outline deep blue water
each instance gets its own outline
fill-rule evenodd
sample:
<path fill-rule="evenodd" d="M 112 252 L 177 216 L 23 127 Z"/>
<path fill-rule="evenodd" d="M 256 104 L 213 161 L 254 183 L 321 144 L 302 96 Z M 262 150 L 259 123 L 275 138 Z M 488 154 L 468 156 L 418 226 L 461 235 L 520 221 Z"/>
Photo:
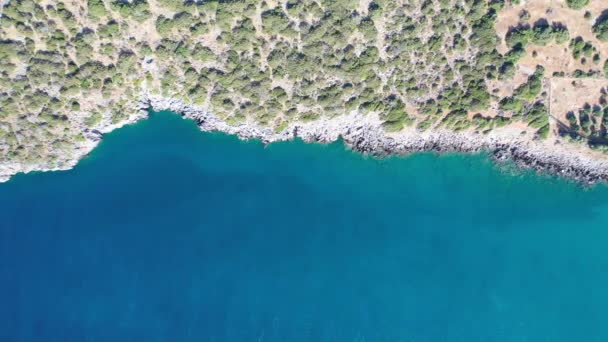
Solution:
<path fill-rule="evenodd" d="M 263 146 L 258 142 L 242 142 L 228 135 L 200 133 L 193 123 L 168 113 L 154 113 L 150 119 L 108 135 L 102 144 L 72 171 L 21 175 L 0 186 L 0 341 L 417 341 L 608 341 L 608 191 L 604 186 L 587 191 L 567 182 L 526 173 L 514 175 L 501 172 L 483 156 L 417 154 L 406 158 L 370 159 L 348 151 L 339 143 L 324 146 L 296 141 Z"/>

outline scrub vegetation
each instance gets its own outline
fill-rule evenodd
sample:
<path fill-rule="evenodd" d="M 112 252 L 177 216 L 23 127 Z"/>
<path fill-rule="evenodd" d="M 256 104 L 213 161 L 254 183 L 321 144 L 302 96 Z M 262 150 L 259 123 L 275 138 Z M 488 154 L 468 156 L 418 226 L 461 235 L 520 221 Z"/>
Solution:
<path fill-rule="evenodd" d="M 583 108 L 573 111 L 568 112 L 566 116 L 567 120 L 567 124 L 560 127 L 560 134 L 567 136 L 571 139 L 584 142 L 594 148 L 605 150 L 608 143 L 606 133 L 608 126 L 608 106 L 592 105 L 586 104 Z"/>
<path fill-rule="evenodd" d="M 545 82 L 548 76 L 541 62 L 508 92 L 502 91 L 522 74 L 518 62 L 537 47 L 559 45 L 570 50 L 573 59 L 595 61 L 602 74 L 608 64 L 593 44 L 580 37 L 572 37 L 566 24 L 543 18 L 529 24 L 524 12 L 503 37 L 498 35 L 495 26 L 498 15 L 503 9 L 520 5 L 516 0 L 237 0 L 225 1 L 115 0 L 52 1 L 12 0 L 5 3 L 0 20 L 0 159 L 23 163 L 51 163 L 75 152 L 89 131 L 123 123 L 135 113 L 142 94 L 162 95 L 207 108 L 230 124 L 252 122 L 280 131 L 290 122 L 304 122 L 356 112 L 379 117 L 387 132 L 398 132 L 408 127 L 423 130 L 437 128 L 483 132 L 513 124 L 523 125 L 540 139 L 548 136 L 550 129 Z M 608 41 L 608 23 L 604 15 L 589 24 L 599 40 Z M 589 1 L 568 0 L 568 7 L 583 9 Z M 557 72 L 560 77 L 574 76 L 568 72 Z M 508 50 L 499 52 L 503 42 Z"/>

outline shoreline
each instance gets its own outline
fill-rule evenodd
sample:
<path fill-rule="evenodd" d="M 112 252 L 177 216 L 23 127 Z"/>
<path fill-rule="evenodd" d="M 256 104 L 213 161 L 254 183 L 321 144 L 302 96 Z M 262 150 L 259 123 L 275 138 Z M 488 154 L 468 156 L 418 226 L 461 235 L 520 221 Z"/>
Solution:
<path fill-rule="evenodd" d="M 138 104 L 137 111 L 126 120 L 118 124 L 83 131 L 87 141 L 77 148 L 78 154 L 64 160 L 59 166 L 49 167 L 42 165 L 24 165 L 18 164 L 0 165 L 0 182 L 5 182 L 18 173 L 56 171 L 72 169 L 76 164 L 96 147 L 106 133 L 148 117 L 148 110 L 160 111 L 165 110 L 174 112 L 186 119 L 194 120 L 201 131 L 216 131 L 234 135 L 244 140 L 259 139 L 265 144 L 299 138 L 306 142 L 330 143 L 341 139 L 347 148 L 363 154 L 379 157 L 390 156 L 401 156 L 419 152 L 450 153 L 466 153 L 487 152 L 494 163 L 503 163 L 511 160 L 519 169 L 531 169 L 539 173 L 569 179 L 583 185 L 590 185 L 608 181 L 608 156 L 593 155 L 593 151 L 576 144 L 567 143 L 557 140 L 553 142 L 536 140 L 531 137 L 525 137 L 508 129 L 496 129 L 485 135 L 469 131 L 455 132 L 443 129 L 431 129 L 424 131 L 419 131 L 412 127 L 406 127 L 401 132 L 388 133 L 383 130 L 381 120 L 374 115 L 362 115 L 354 112 L 332 118 L 322 118 L 308 122 L 292 122 L 282 131 L 276 132 L 270 128 L 259 126 L 255 123 L 247 123 L 231 126 L 204 108 L 184 103 L 180 100 L 144 94 Z"/>
<path fill-rule="evenodd" d="M 404 155 L 420 152 L 451 153 L 466 153 L 487 152 L 494 163 L 503 163 L 510 160 L 520 169 L 531 169 L 539 173 L 569 179 L 586 186 L 608 181 L 608 156 L 601 158 L 592 155 L 592 151 L 585 151 L 584 147 L 557 141 L 553 143 L 526 138 L 512 132 L 496 130 L 486 135 L 469 132 L 460 133 L 442 129 L 421 132 L 412 127 L 396 133 L 386 133 L 382 128 L 380 120 L 372 115 L 365 116 L 353 113 L 331 118 L 323 118 L 306 123 L 296 122 L 289 124 L 286 129 L 277 133 L 268 128 L 262 128 L 253 124 L 243 124 L 236 126 L 231 126 L 204 109 L 186 104 L 178 100 L 152 96 L 148 96 L 142 103 L 142 109 L 167 110 L 177 113 L 185 118 L 194 120 L 202 131 L 218 131 L 235 135 L 242 139 L 259 139 L 266 144 L 278 141 L 292 140 L 297 137 L 306 142 L 331 143 L 341 138 L 347 148 L 360 153 L 375 156 Z"/>

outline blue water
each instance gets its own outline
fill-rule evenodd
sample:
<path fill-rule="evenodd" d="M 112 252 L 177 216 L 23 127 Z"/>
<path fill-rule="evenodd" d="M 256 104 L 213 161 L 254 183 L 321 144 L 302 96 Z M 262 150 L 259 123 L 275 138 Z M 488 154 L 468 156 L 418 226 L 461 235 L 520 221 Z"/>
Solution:
<path fill-rule="evenodd" d="M 504 174 L 482 155 L 473 156 L 424 154 L 376 161 L 345 150 L 341 144 L 322 145 L 286 142 L 265 147 L 258 142 L 242 142 L 233 137 L 199 132 L 193 123 L 170 113 L 154 113 L 150 119 L 108 135 L 98 148 L 72 171 L 21 175 L 0 186 L 0 341 L 430 341 L 608 341 L 608 191 L 604 186 L 587 191 L 565 181 L 529 174 Z"/>

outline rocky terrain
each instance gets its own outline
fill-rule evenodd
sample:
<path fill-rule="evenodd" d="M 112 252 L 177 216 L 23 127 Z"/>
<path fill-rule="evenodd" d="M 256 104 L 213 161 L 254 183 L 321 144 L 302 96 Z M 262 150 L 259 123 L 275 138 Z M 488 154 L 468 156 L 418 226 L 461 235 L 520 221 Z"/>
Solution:
<path fill-rule="evenodd" d="M 531 168 L 542 173 L 561 176 L 587 184 L 608 180 L 608 159 L 582 148 L 557 141 L 549 142 L 523 138 L 507 128 L 495 130 L 489 134 L 478 134 L 467 132 L 454 132 L 446 129 L 421 132 L 413 129 L 387 134 L 382 128 L 382 121 L 376 117 L 359 115 L 355 112 L 337 118 L 304 123 L 293 123 L 283 131 L 278 133 L 266 128 L 250 124 L 234 126 L 229 125 L 207 110 L 186 104 L 179 100 L 152 96 L 142 98 L 140 105 L 143 110 L 169 110 L 181 114 L 184 118 L 194 120 L 203 131 L 218 131 L 236 135 L 243 139 L 259 139 L 266 143 L 288 140 L 299 138 L 306 142 L 330 143 L 340 139 L 350 148 L 359 152 L 378 157 L 393 155 L 404 155 L 416 152 L 459 153 L 489 152 L 496 162 L 514 161 L 521 168 Z"/>
<path fill-rule="evenodd" d="M 351 0 L 183 1 L 155 0 L 14 0 L 0 2 L 0 181 L 20 172 L 68 169 L 94 148 L 105 133 L 146 117 L 148 110 L 169 109 L 197 122 L 203 131 L 219 131 L 269 142 L 298 137 L 306 141 L 330 142 L 341 138 L 351 149 L 374 155 L 405 154 L 418 151 L 461 152 L 489 151 L 497 161 L 512 160 L 518 164 L 589 183 L 608 178 L 608 7 L 602 0 L 577 1 L 553 0 Z"/>
<path fill-rule="evenodd" d="M 523 138 L 508 128 L 495 130 L 487 134 L 479 134 L 468 132 L 454 132 L 446 129 L 421 132 L 415 129 L 409 129 L 394 133 L 387 134 L 382 127 L 382 120 L 377 117 L 361 115 L 355 112 L 334 118 L 308 122 L 295 122 L 280 132 L 252 123 L 245 123 L 238 125 L 230 125 L 206 109 L 185 103 L 181 100 L 145 94 L 140 101 L 134 115 L 121 124 L 131 124 L 148 117 L 149 111 L 169 110 L 178 113 L 186 119 L 195 121 L 202 131 L 213 131 L 236 135 L 242 139 L 258 139 L 267 144 L 278 141 L 284 141 L 298 138 L 311 143 L 329 143 L 341 140 L 350 149 L 375 157 L 382 157 L 396 155 L 405 155 L 416 152 L 465 153 L 488 152 L 497 163 L 514 161 L 520 168 L 533 169 L 539 172 L 568 178 L 587 185 L 608 180 L 608 159 L 579 146 L 557 141 L 550 142 Z M 76 150 L 80 153 L 51 170 L 43 165 L 33 165 L 26 169 L 20 164 L 0 164 L 0 181 L 5 181 L 18 172 L 67 170 L 72 168 L 79 160 L 93 150 L 106 133 L 118 128 L 109 126 L 104 130 L 85 130 L 86 141 Z"/>

